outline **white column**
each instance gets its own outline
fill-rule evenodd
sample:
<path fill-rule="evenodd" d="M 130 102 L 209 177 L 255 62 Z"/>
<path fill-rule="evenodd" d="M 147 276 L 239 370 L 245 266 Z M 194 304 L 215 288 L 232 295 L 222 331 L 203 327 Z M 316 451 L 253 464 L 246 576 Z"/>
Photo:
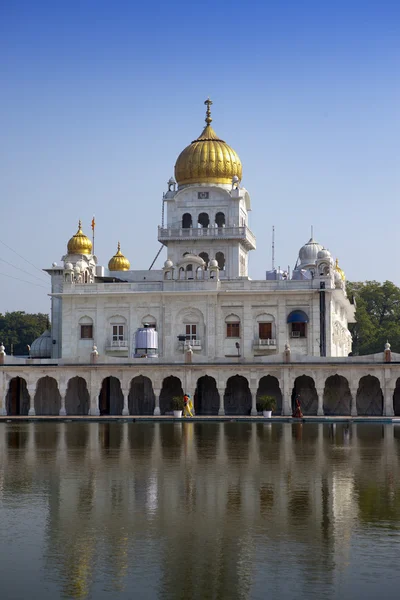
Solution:
<path fill-rule="evenodd" d="M 356 401 L 357 393 L 359 385 L 359 381 L 357 379 L 357 383 L 353 383 L 353 382 L 349 385 L 352 399 L 351 404 L 351 416 L 357 416 L 357 408 Z"/>
<path fill-rule="evenodd" d="M 34 405 L 34 401 L 36 389 L 37 384 L 35 383 L 33 384 L 29 384 L 28 383 L 27 388 L 30 398 L 30 406 L 28 414 L 28 416 L 34 416 L 36 415 Z"/>
<path fill-rule="evenodd" d="M 155 404 L 154 413 L 153 411 L 154 416 L 159 416 L 161 415 L 160 410 L 160 406 L 159 402 L 160 398 L 160 392 L 161 390 L 157 388 L 153 388 L 154 393 L 155 397 Z"/>
<path fill-rule="evenodd" d="M 124 401 L 122 413 L 123 416 L 129 416 L 128 398 L 129 396 L 129 388 L 123 388 L 122 391 L 124 397 Z"/>
<path fill-rule="evenodd" d="M 257 387 L 251 387 L 250 389 L 252 397 L 252 401 L 251 416 L 257 416 L 256 400 L 257 392 Z"/>
<path fill-rule="evenodd" d="M 318 397 L 318 402 L 317 415 L 320 416 L 324 416 L 323 403 L 323 401 L 324 387 L 317 387 L 316 389 Z"/>
<path fill-rule="evenodd" d="M 98 387 L 94 384 L 92 384 L 90 390 L 90 404 L 89 415 L 94 416 L 98 416 L 100 415 L 99 404 L 99 392 Z"/>
<path fill-rule="evenodd" d="M 285 368 L 283 372 L 283 386 L 281 390 L 282 396 L 282 414 L 285 416 L 291 416 L 293 411 L 292 410 L 292 401 L 291 403 L 293 385 L 292 380 L 289 373 L 289 369 Z"/>
<path fill-rule="evenodd" d="M 7 393 L 5 381 L 5 377 L 4 373 L 0 373 L 0 415 L 5 415 L 7 414 L 6 407 L 6 397 Z"/>
<path fill-rule="evenodd" d="M 65 404 L 66 394 L 67 388 L 64 386 L 59 386 L 59 391 L 61 398 L 61 405 L 59 413 L 60 416 L 66 416 L 67 413 L 66 412 Z"/>
<path fill-rule="evenodd" d="M 225 387 L 218 387 L 218 389 L 220 400 L 220 404 L 218 414 L 220 416 L 224 416 L 225 414 L 224 401 Z"/>
<path fill-rule="evenodd" d="M 385 382 L 384 398 L 383 411 L 383 415 L 386 416 L 394 416 L 393 397 L 395 388 L 396 387 L 391 384 Z"/>

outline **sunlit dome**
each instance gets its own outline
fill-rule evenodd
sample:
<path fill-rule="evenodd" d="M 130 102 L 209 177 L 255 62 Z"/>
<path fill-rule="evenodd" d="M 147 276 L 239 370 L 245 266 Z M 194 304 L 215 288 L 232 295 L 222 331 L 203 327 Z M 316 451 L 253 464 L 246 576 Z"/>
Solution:
<path fill-rule="evenodd" d="M 117 252 L 110 260 L 108 264 L 108 269 L 111 271 L 130 271 L 130 263 L 128 259 L 121 253 L 120 246 L 120 242 L 118 242 Z"/>
<path fill-rule="evenodd" d="M 79 221 L 78 230 L 76 234 L 69 240 L 67 247 L 67 254 L 80 254 L 87 255 L 91 254 L 92 250 L 92 243 L 90 239 L 83 233 L 81 226 L 81 221 Z"/>
<path fill-rule="evenodd" d="M 179 185 L 201 183 L 232 184 L 232 178 L 236 176 L 239 182 L 242 178 L 242 167 L 241 162 L 237 154 L 226 142 L 219 138 L 211 126 L 212 121 L 210 107 L 213 102 L 209 99 L 204 102 L 207 106 L 206 120 L 206 126 L 200 136 L 181 152 L 176 162 L 175 169 L 175 176 L 176 180 Z"/>

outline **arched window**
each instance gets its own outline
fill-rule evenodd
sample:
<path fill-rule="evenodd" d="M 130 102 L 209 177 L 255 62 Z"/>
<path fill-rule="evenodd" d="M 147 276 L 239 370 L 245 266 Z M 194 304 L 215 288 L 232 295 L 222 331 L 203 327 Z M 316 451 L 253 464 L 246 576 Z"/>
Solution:
<path fill-rule="evenodd" d="M 218 228 L 224 227 L 225 225 L 225 217 L 224 213 L 220 212 L 218 212 L 215 217 L 215 222 Z"/>
<path fill-rule="evenodd" d="M 256 316 L 256 332 L 255 330 L 256 337 L 260 340 L 271 340 L 276 338 L 275 321 L 273 315 L 265 313 Z"/>
<path fill-rule="evenodd" d="M 187 280 L 188 279 L 193 279 L 193 266 L 192 264 L 188 264 L 186 267 Z"/>
<path fill-rule="evenodd" d="M 198 224 L 203 228 L 208 228 L 210 223 L 209 216 L 207 213 L 200 213 L 198 217 Z"/>
<path fill-rule="evenodd" d="M 204 278 L 204 272 L 202 267 L 200 265 L 196 270 L 196 279 L 200 279 L 200 280 Z"/>
<path fill-rule="evenodd" d="M 304 311 L 300 310 L 294 310 L 288 315 L 287 322 L 289 325 L 290 330 L 290 334 L 292 338 L 305 338 L 307 335 L 307 324 L 309 321 L 308 315 Z"/>
<path fill-rule="evenodd" d="M 86 269 L 84 276 L 84 281 L 86 285 L 88 282 L 88 272 Z"/>
<path fill-rule="evenodd" d="M 180 280 L 185 279 L 185 271 L 184 267 L 180 267 L 179 270 L 179 278 Z"/>
<path fill-rule="evenodd" d="M 93 319 L 87 316 L 84 316 L 79 319 L 79 325 L 80 339 L 93 339 Z"/>
<path fill-rule="evenodd" d="M 205 264 L 205 270 L 207 270 L 209 262 L 209 257 L 208 253 L 204 252 L 203 252 L 198 255 L 204 260 Z"/>
<path fill-rule="evenodd" d="M 225 321 L 226 325 L 226 337 L 229 338 L 240 338 L 240 319 L 237 315 L 233 314 L 231 314 L 226 317 Z"/>
<path fill-rule="evenodd" d="M 187 213 L 184 213 L 182 217 L 182 228 L 191 228 L 192 226 L 192 218 L 191 214 Z"/>
<path fill-rule="evenodd" d="M 217 260 L 218 264 L 218 266 L 221 271 L 225 269 L 225 258 L 224 253 L 220 252 L 217 252 L 215 258 Z"/>

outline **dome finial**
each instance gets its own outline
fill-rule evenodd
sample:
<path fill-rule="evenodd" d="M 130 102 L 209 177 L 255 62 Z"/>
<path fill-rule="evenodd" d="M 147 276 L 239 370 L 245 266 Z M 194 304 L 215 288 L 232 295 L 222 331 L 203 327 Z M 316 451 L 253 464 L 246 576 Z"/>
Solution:
<path fill-rule="evenodd" d="M 78 230 L 81 230 L 82 228 L 82 224 L 80 219 L 79 218 L 78 225 Z"/>
<path fill-rule="evenodd" d="M 204 103 L 207 107 L 206 113 L 206 117 L 205 122 L 209 125 L 211 124 L 212 120 L 211 116 L 211 112 L 210 108 L 213 103 L 211 99 L 208 97 L 206 101 Z"/>
<path fill-rule="evenodd" d="M 120 252 L 120 246 L 121 248 L 120 243 L 119 241 L 118 241 L 117 247 L 117 251 Z"/>

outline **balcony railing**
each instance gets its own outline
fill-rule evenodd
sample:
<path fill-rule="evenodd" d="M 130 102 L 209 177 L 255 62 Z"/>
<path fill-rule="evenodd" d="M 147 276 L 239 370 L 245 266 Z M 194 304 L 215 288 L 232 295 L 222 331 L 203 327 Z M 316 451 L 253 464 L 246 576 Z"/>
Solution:
<path fill-rule="evenodd" d="M 109 340 L 106 344 L 106 351 L 124 351 L 128 349 L 129 345 L 129 344 L 128 340 Z"/>
<path fill-rule="evenodd" d="M 197 338 L 198 339 L 193 339 L 184 341 L 180 341 L 178 342 L 179 346 L 179 349 L 183 351 L 184 350 L 190 345 L 193 351 L 201 351 L 202 349 L 202 342 L 201 340 Z"/>
<path fill-rule="evenodd" d="M 253 343 L 253 348 L 257 350 L 275 350 L 277 345 L 277 340 L 272 338 L 265 339 L 257 338 L 256 338 Z"/>
<path fill-rule="evenodd" d="M 177 228 L 173 227 L 165 228 L 158 227 L 158 240 L 162 243 L 178 239 L 181 240 L 189 240 L 197 237 L 197 239 L 210 237 L 214 238 L 231 239 L 236 239 L 245 242 L 251 249 L 255 249 L 256 245 L 256 240 L 254 235 L 246 225 L 241 227 L 223 227 L 219 228 L 215 227 L 193 228 Z"/>

